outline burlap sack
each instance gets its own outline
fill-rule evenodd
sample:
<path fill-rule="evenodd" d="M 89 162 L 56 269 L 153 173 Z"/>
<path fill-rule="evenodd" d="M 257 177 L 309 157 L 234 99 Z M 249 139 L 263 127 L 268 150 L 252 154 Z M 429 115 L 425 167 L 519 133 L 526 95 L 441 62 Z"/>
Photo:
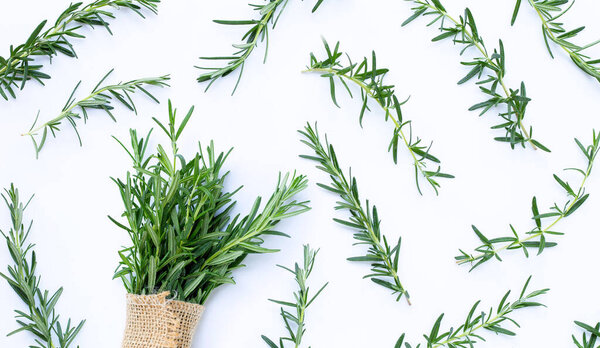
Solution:
<path fill-rule="evenodd" d="M 154 295 L 127 295 L 127 319 L 122 348 L 191 348 L 192 342 L 196 327 L 204 310 L 203 306 L 196 304 L 166 299 L 170 292 L 165 292 Z"/>

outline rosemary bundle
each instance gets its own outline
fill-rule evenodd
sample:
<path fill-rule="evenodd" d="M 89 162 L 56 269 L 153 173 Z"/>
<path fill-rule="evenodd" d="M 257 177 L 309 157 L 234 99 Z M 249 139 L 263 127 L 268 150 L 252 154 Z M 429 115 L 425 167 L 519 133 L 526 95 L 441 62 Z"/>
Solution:
<path fill-rule="evenodd" d="M 305 318 L 307 309 L 325 288 L 329 283 L 324 284 L 314 295 L 310 295 L 309 288 L 307 282 L 314 266 L 315 260 L 318 250 L 311 249 L 309 245 L 304 245 L 303 263 L 300 267 L 297 262 L 292 269 L 279 265 L 279 267 L 293 274 L 298 286 L 298 291 L 294 293 L 294 301 L 269 300 L 273 302 L 281 305 L 280 314 L 284 322 L 289 337 L 280 337 L 279 346 L 263 334 L 262 338 L 270 348 L 285 348 L 285 342 L 290 342 L 297 348 L 301 346 L 302 340 L 306 330 L 305 323 Z M 283 308 L 288 307 L 295 311 L 295 314 Z"/>
<path fill-rule="evenodd" d="M 462 84 L 475 78 L 480 89 L 487 99 L 470 107 L 470 111 L 479 110 L 481 116 L 493 108 L 502 105 L 506 108 L 506 112 L 499 112 L 500 122 L 492 127 L 492 129 L 504 129 L 504 135 L 495 138 L 496 141 L 508 143 L 513 150 L 517 144 L 525 147 L 528 142 L 535 149 L 539 148 L 550 153 L 549 149 L 533 138 L 533 132 L 532 127 L 527 127 L 524 123 L 526 108 L 531 99 L 527 97 L 525 85 L 522 81 L 520 87 L 515 89 L 507 87 L 505 80 L 506 72 L 506 60 L 503 42 L 499 39 L 499 47 L 490 54 L 479 32 L 473 16 L 469 8 L 465 9 L 464 15 L 456 19 L 449 14 L 439 0 L 405 0 L 414 4 L 413 14 L 401 24 L 406 25 L 421 16 L 434 17 L 427 26 L 440 22 L 440 34 L 433 38 L 434 42 L 451 38 L 454 44 L 462 45 L 461 55 L 470 48 L 475 48 L 480 56 L 468 61 L 464 61 L 460 63 L 471 69 L 457 84 Z"/>
<path fill-rule="evenodd" d="M 365 56 L 360 63 L 353 63 L 349 56 L 347 65 L 340 63 L 343 52 L 339 51 L 339 41 L 332 52 L 327 42 L 323 39 L 325 49 L 327 56 L 324 60 L 318 60 L 312 52 L 310 56 L 310 65 L 305 72 L 316 72 L 329 80 L 331 98 L 334 104 L 339 107 L 336 99 L 335 78 L 339 80 L 351 97 L 354 97 L 347 83 L 356 84 L 360 89 L 362 105 L 359 117 L 359 122 L 361 126 L 366 110 L 370 111 L 369 100 L 373 99 L 385 114 L 385 121 L 392 120 L 394 127 L 388 150 L 392 152 L 393 161 L 397 164 L 398 147 L 401 142 L 411 155 L 415 172 L 415 180 L 418 191 L 422 193 L 419 182 L 419 176 L 424 177 L 437 194 L 439 185 L 437 178 L 453 178 L 455 176 L 441 172 L 440 160 L 431 153 L 432 142 L 428 145 L 422 143 L 420 138 L 413 139 L 412 128 L 412 121 L 403 119 L 401 107 L 406 101 L 400 102 L 395 94 L 394 86 L 383 82 L 389 69 L 377 67 L 375 52 L 373 50 L 371 62 Z M 427 164 L 438 165 L 437 170 L 427 170 Z"/>
<path fill-rule="evenodd" d="M 42 71 L 44 65 L 35 63 L 35 57 L 46 56 L 51 59 L 59 53 L 71 57 L 77 56 L 71 41 L 74 37 L 80 39 L 85 37 L 81 32 L 81 28 L 86 25 L 92 27 L 99 26 L 103 27 L 112 35 L 108 20 L 115 18 L 113 9 L 125 8 L 134 12 L 144 18 L 143 9 L 156 13 L 160 0 L 97 0 L 85 5 L 81 2 L 71 4 L 67 9 L 62 12 L 53 25 L 44 31 L 42 31 L 46 26 L 47 20 L 42 21 L 33 31 L 25 43 L 16 46 L 11 46 L 9 54 L 6 58 L 0 56 L 0 94 L 6 101 L 9 97 L 16 98 L 15 89 L 23 89 L 28 81 L 35 80 L 42 84 L 45 79 L 49 80 L 50 76 Z"/>
<path fill-rule="evenodd" d="M 584 30 L 586 26 L 582 26 L 571 30 L 567 30 L 562 22 L 557 21 L 562 17 L 571 9 L 576 1 L 563 0 L 526 0 L 538 16 L 541 22 L 542 33 L 546 47 L 551 57 L 555 58 L 550 46 L 549 40 L 564 50 L 575 64 L 578 67 L 587 74 L 595 78 L 600 81 L 600 59 L 595 59 L 590 57 L 584 52 L 600 43 L 600 39 L 582 46 L 570 41 Z M 511 21 L 511 25 L 515 24 L 521 5 L 521 0 L 517 0 L 515 6 Z"/>
<path fill-rule="evenodd" d="M 595 344 L 600 343 L 600 323 L 598 323 L 594 326 L 589 325 L 575 320 L 575 324 L 584 330 L 586 330 L 582 334 L 581 342 L 572 334 L 572 338 L 575 345 L 579 348 L 599 348 L 600 346 Z"/>
<path fill-rule="evenodd" d="M 298 132 L 305 138 L 301 141 L 314 151 L 315 156 L 303 155 L 299 157 L 317 162 L 317 168 L 328 174 L 333 182 L 329 185 L 318 183 L 318 186 L 328 191 L 339 195 L 342 201 L 337 202 L 336 210 L 347 210 L 351 215 L 348 220 L 333 218 L 338 223 L 355 230 L 354 238 L 357 245 L 369 245 L 366 255 L 347 258 L 349 261 L 366 262 L 371 264 L 371 273 L 363 277 L 369 278 L 375 283 L 392 291 L 393 294 L 397 294 L 396 301 L 400 300 L 403 294 L 410 305 L 410 296 L 400 281 L 398 274 L 399 255 L 401 244 L 401 237 L 399 237 L 398 242 L 393 246 L 388 243 L 386 236 L 380 232 L 380 222 L 376 206 L 371 207 L 369 201 L 365 201 L 366 209 L 361 203 L 356 179 L 349 169 L 349 178 L 345 176 L 340 166 L 333 146 L 325 138 L 325 145 L 321 142 L 318 130 L 307 123 L 304 130 Z"/>
<path fill-rule="evenodd" d="M 2 196 L 10 212 L 12 225 L 8 233 L 0 232 L 4 236 L 9 254 L 14 262 L 13 266 L 8 266 L 8 274 L 0 273 L 1 277 L 5 279 L 10 286 L 27 307 L 26 311 L 16 310 L 16 320 L 20 327 L 8 334 L 9 336 L 26 330 L 35 336 L 35 342 L 28 347 L 35 348 L 67 348 L 71 346 L 84 325 L 85 320 L 73 325 L 70 318 L 65 324 L 59 320 L 59 316 L 56 312 L 55 307 L 64 292 L 62 287 L 53 293 L 40 288 L 41 276 L 36 275 L 37 260 L 33 244 L 28 244 L 27 240 L 31 231 L 33 220 L 25 227 L 24 213 L 32 198 L 25 203 L 21 201 L 18 189 L 12 183 Z"/>
<path fill-rule="evenodd" d="M 455 257 L 457 263 L 462 264 L 468 263 L 472 265 L 471 270 L 493 258 L 502 261 L 500 253 L 505 250 L 516 250 L 521 249 L 526 257 L 530 256 L 528 249 L 536 249 L 539 256 L 547 247 L 554 247 L 558 243 L 546 241 L 547 236 L 560 235 L 564 233 L 553 230 L 554 226 L 564 218 L 569 216 L 585 203 L 589 196 L 585 191 L 585 184 L 591 174 L 594 161 L 600 149 L 600 134 L 593 132 L 592 143 L 586 147 L 577 139 L 575 139 L 576 144 L 587 160 L 587 166 L 583 168 L 570 168 L 564 169 L 581 174 L 582 178 L 579 186 L 576 190 L 566 181 L 562 179 L 557 175 L 553 176 L 557 183 L 562 187 L 569 198 L 561 207 L 556 202 L 546 213 L 540 213 L 535 195 L 532 200 L 532 219 L 535 223 L 535 227 L 526 233 L 524 237 L 520 236 L 512 224 L 510 225 L 511 235 L 489 239 L 477 227 L 472 226 L 475 233 L 483 244 L 476 248 L 474 254 L 469 254 L 459 249 L 461 255 Z M 545 226 L 542 221 L 551 220 Z"/>

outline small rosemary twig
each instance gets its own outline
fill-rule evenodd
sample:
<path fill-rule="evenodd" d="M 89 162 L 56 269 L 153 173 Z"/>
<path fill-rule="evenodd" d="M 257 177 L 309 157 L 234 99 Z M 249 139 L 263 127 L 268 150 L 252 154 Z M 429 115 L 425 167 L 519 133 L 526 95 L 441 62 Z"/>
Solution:
<path fill-rule="evenodd" d="M 579 348 L 600 348 L 600 345 L 596 345 L 597 342 L 600 343 L 600 323 L 598 323 L 594 326 L 589 325 L 579 321 L 575 321 L 574 323 L 585 331 L 582 333 L 582 337 L 581 342 L 576 339 L 575 335 L 572 335 L 572 339 L 575 345 Z"/>

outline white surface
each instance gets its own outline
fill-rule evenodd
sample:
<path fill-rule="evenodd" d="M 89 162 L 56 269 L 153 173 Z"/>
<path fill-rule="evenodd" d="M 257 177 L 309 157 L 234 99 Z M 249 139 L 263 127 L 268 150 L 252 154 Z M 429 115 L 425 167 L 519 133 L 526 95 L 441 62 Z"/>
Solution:
<path fill-rule="evenodd" d="M 14 181 L 25 195 L 37 194 L 26 217 L 36 220 L 30 240 L 35 243 L 44 288 L 66 288 L 57 309 L 65 317 L 88 320 L 77 342 L 83 347 L 119 347 L 125 316 L 124 290 L 119 280 L 111 280 L 119 247 L 128 243 L 126 235 L 105 217 L 119 215 L 123 207 L 110 176 L 122 177 L 131 166 L 127 157 L 110 135 L 126 140 L 130 126 L 144 132 L 152 126 L 152 115 L 165 121 L 167 97 L 183 112 L 193 104 L 197 108 L 180 146 L 190 155 L 196 148 L 196 142 L 214 140 L 220 150 L 236 147 L 226 166 L 231 172 L 227 187 L 246 186 L 237 196 L 240 212 L 247 211 L 255 195 L 269 195 L 279 170 L 298 170 L 309 175 L 311 186 L 301 196 L 312 201 L 313 211 L 280 225 L 293 239 L 270 238 L 266 245 L 283 250 L 278 254 L 248 257 L 246 268 L 234 273 L 238 285 L 221 287 L 210 298 L 195 341 L 195 347 L 262 347 L 261 333 L 275 338 L 284 333 L 277 306 L 267 298 L 288 299 L 294 289 L 293 279 L 274 264 L 289 265 L 300 258 L 303 242 L 321 248 L 313 280 L 313 288 L 328 280 L 331 284 L 309 311 L 306 347 L 391 347 L 403 331 L 413 343 L 429 330 L 439 313 L 446 312 L 444 327 L 460 324 L 474 300 L 482 299 L 484 306 L 495 306 L 506 288 L 518 290 L 528 275 L 533 274 L 532 288 L 550 287 L 552 292 L 542 300 L 549 308 L 525 310 L 514 315 L 522 325 L 515 338 L 490 337 L 481 347 L 571 347 L 572 320 L 600 321 L 597 268 L 599 180 L 596 172 L 588 183 L 589 201 L 576 213 L 558 226 L 566 235 L 557 239 L 560 245 L 526 261 L 519 252 L 507 254 L 503 263 L 491 262 L 471 273 L 453 262 L 458 248 L 473 248 L 478 242 L 469 225 L 474 224 L 491 236 L 505 234 L 511 222 L 522 231 L 530 229 L 530 199 L 535 194 L 542 208 L 566 199 L 551 177 L 565 167 L 585 165 L 572 137 L 589 143 L 593 126 L 599 128 L 600 85 L 577 69 L 559 49 L 555 61 L 545 51 L 537 19 L 525 3 L 515 28 L 508 27 L 514 2 L 445 1 L 450 12 L 457 14 L 469 4 L 490 49 L 501 35 L 507 49 L 508 84 L 516 87 L 523 79 L 533 100 L 528 109 L 527 124 L 533 124 L 536 136 L 554 151 L 550 154 L 521 149 L 514 151 L 492 139 L 497 133 L 488 128 L 497 121 L 493 111 L 481 118 L 466 109 L 483 98 L 472 82 L 459 87 L 455 83 L 467 72 L 459 63 L 458 49 L 447 42 L 430 43 L 436 32 L 421 19 L 402 29 L 399 24 L 410 14 L 408 3 L 399 0 L 341 1 L 328 0 L 316 14 L 309 14 L 314 1 L 291 1 L 275 31 L 271 32 L 268 64 L 261 64 L 263 44 L 249 60 L 237 93 L 231 97 L 235 76 L 218 81 L 207 93 L 196 83 L 198 56 L 228 54 L 244 29 L 216 25 L 210 20 L 248 18 L 254 15 L 244 1 L 165 1 L 158 16 L 149 15 L 146 21 L 121 10 L 112 24 L 114 38 L 102 30 L 86 31 L 88 40 L 74 40 L 79 60 L 59 56 L 44 70 L 54 77 L 43 87 L 32 83 L 13 100 L 0 103 L 0 183 L 4 188 Z M 338 39 L 355 60 L 376 50 L 379 64 L 390 68 L 388 82 L 396 84 L 399 96 L 412 96 L 403 112 L 414 121 L 415 134 L 434 142 L 434 153 L 442 160 L 444 169 L 457 177 L 443 182 L 439 198 L 427 189 L 423 198 L 416 192 L 410 160 L 402 150 L 396 167 L 385 150 L 390 129 L 379 111 L 368 116 L 362 131 L 358 125 L 359 102 L 339 94 L 340 110 L 331 104 L 327 82 L 317 76 L 300 74 L 311 51 L 323 56 L 320 34 L 333 43 Z M 403 235 L 400 275 L 412 295 L 413 305 L 395 301 L 387 291 L 360 278 L 368 272 L 368 265 L 344 261 L 362 251 L 352 246 L 351 231 L 332 222 L 335 197 L 315 187 L 314 183 L 328 179 L 309 162 L 296 157 L 308 151 L 298 140 L 297 129 L 318 119 L 320 130 L 329 134 L 344 166 L 352 165 L 363 197 L 369 197 L 380 209 L 383 230 L 390 239 Z M 67 129 L 49 142 L 37 161 L 29 140 L 19 135 L 30 126 L 39 108 L 42 121 L 55 115 L 78 80 L 83 79 L 82 96 L 111 67 L 116 68 L 112 81 L 172 73 L 172 89 L 154 91 L 163 103 L 157 106 L 138 96 L 139 116 L 118 107 L 116 125 L 101 113 L 93 112 L 87 125 L 80 126 L 84 147 L 78 148 L 73 130 Z M 53 19 L 70 0 L 7 2 L 0 13 L 0 47 L 4 56 L 10 43 L 22 43 L 43 17 Z M 3 337 L 16 326 L 11 310 L 22 305 L 3 281 L 0 286 L 0 347 L 24 347 L 32 341 L 30 334 Z M 600 31 L 598 2 L 579 2 L 565 20 L 570 26 L 588 25 L 584 39 L 592 40 Z M 8 227 L 8 213 L 1 207 L 0 226 Z M 5 250 L 0 251 L 2 270 L 9 260 Z"/>

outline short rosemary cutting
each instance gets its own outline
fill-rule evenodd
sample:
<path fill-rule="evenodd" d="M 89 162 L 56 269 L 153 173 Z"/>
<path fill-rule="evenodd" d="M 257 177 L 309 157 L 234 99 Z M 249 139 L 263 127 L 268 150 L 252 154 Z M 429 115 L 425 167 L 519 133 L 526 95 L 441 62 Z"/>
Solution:
<path fill-rule="evenodd" d="M 562 179 L 557 174 L 553 176 L 557 183 L 562 187 L 569 198 L 561 207 L 556 202 L 546 213 L 540 213 L 536 197 L 532 198 L 532 219 L 535 223 L 533 229 L 525 233 L 523 237 L 519 235 L 514 227 L 510 224 L 511 235 L 489 239 L 477 227 L 472 226 L 475 233 L 480 240 L 482 244 L 475 249 L 475 253 L 470 254 L 460 250 L 460 255 L 455 257 L 457 263 L 462 264 L 468 263 L 472 265 L 471 270 L 477 267 L 485 262 L 494 258 L 501 261 L 500 253 L 505 250 L 516 250 L 521 249 L 526 257 L 530 256 L 528 249 L 536 249 L 539 256 L 547 247 L 554 247 L 558 243 L 547 241 L 547 236 L 555 236 L 564 234 L 553 229 L 556 224 L 573 213 L 585 203 L 589 196 L 585 191 L 585 184 L 591 174 L 594 161 L 600 149 L 600 135 L 593 131 L 592 143 L 586 147 L 577 139 L 574 140 L 587 160 L 587 166 L 583 168 L 570 168 L 564 169 L 581 174 L 582 178 L 578 188 L 574 189 L 568 182 Z M 551 221 L 546 224 L 542 223 L 548 220 Z"/>
<path fill-rule="evenodd" d="M 43 31 L 47 24 L 47 20 L 42 21 L 33 31 L 25 43 L 15 46 L 11 46 L 9 54 L 6 58 L 0 56 L 0 94 L 6 101 L 9 97 L 16 98 L 15 89 L 23 89 L 28 81 L 35 80 L 42 84 L 44 79 L 49 79 L 50 75 L 43 72 L 43 64 L 34 62 L 36 57 L 45 56 L 51 59 L 59 53 L 71 57 L 77 57 L 71 40 L 75 38 L 80 39 L 85 37 L 81 32 L 81 28 L 87 25 L 91 27 L 99 26 L 103 27 L 112 35 L 108 20 L 115 18 L 113 9 L 125 8 L 134 12 L 144 18 L 143 9 L 156 13 L 160 0 L 97 0 L 85 5 L 81 2 L 74 3 L 64 10 L 51 27 Z"/>
<path fill-rule="evenodd" d="M 401 237 L 398 238 L 397 244 L 393 246 L 388 243 L 386 236 L 380 232 L 380 222 L 376 206 L 371 207 L 369 201 L 365 202 L 366 208 L 361 204 L 356 178 L 352 176 L 351 169 L 347 178 L 341 169 L 333 146 L 325 138 L 325 146 L 321 141 L 316 125 L 314 129 L 311 125 L 306 124 L 304 131 L 298 131 L 305 138 L 301 141 L 315 152 L 315 156 L 307 155 L 301 155 L 300 157 L 314 161 L 318 164 L 317 168 L 329 174 L 332 183 L 328 185 L 318 183 L 317 185 L 326 190 L 339 195 L 342 201 L 337 202 L 336 210 L 347 210 L 351 215 L 348 220 L 333 218 L 337 223 L 351 228 L 356 231 L 354 237 L 358 245 L 369 245 L 366 255 L 348 258 L 349 261 L 369 262 L 371 266 L 371 273 L 365 276 L 377 284 L 391 290 L 393 294 L 397 294 L 396 301 L 400 300 L 403 294 L 410 305 L 410 296 L 400 281 L 398 274 L 399 255 L 401 244 Z"/>
<path fill-rule="evenodd" d="M 269 300 L 273 302 L 281 305 L 280 314 L 283 320 L 288 336 L 279 338 L 279 346 L 263 334 L 262 338 L 270 348 L 286 348 L 285 342 L 290 342 L 297 348 L 301 346 L 302 340 L 306 330 L 305 321 L 307 309 L 325 288 L 329 283 L 324 284 L 314 295 L 310 295 L 310 289 L 307 283 L 309 277 L 312 272 L 318 250 L 311 249 L 309 245 L 304 245 L 303 263 L 301 267 L 297 262 L 292 269 L 279 265 L 278 266 L 294 275 L 296 281 L 299 289 L 294 294 L 294 299 L 291 301 Z M 285 307 L 292 308 L 293 313 L 283 308 Z"/>
<path fill-rule="evenodd" d="M 138 137 L 135 130 L 131 130 L 131 148 L 124 147 L 133 161 L 134 173 L 128 173 L 125 179 L 113 179 L 119 189 L 124 204 L 123 223 L 111 218 L 114 223 L 127 232 L 133 244 L 119 251 L 120 263 L 114 277 L 122 280 L 127 292 L 134 294 L 151 294 L 169 291 L 178 300 L 194 303 L 204 304 L 211 292 L 220 285 L 233 282 L 232 271 L 243 266 L 242 262 L 248 254 L 273 252 L 278 251 L 262 247 L 265 236 L 272 235 L 287 236 L 274 229 L 279 221 L 309 211 L 308 203 L 294 200 L 295 195 L 307 187 L 307 179 L 301 175 L 281 175 L 273 193 L 261 210 L 261 197 L 256 199 L 249 214 L 243 217 L 230 215 L 235 203 L 232 199 L 236 191 L 224 192 L 224 183 L 227 173 L 222 174 L 221 170 L 229 153 L 216 154 L 212 142 L 204 152 L 200 145 L 200 151 L 189 161 L 180 153 L 177 142 L 193 112 L 193 106 L 180 123 L 176 124 L 176 111 L 169 100 L 169 122 L 167 126 L 154 119 L 170 140 L 171 156 L 162 145 L 158 145 L 156 154 L 147 155 L 150 134 L 145 138 Z"/>
<path fill-rule="evenodd" d="M 150 93 L 145 89 L 149 86 L 155 86 L 162 87 L 169 86 L 166 81 L 170 79 L 168 75 L 157 77 L 143 78 L 115 84 L 100 86 L 109 76 L 115 69 L 111 69 L 97 84 L 89 95 L 84 98 L 77 101 L 74 96 L 82 81 L 79 81 L 73 90 L 59 115 L 52 119 L 40 125 L 37 124 L 39 113 L 29 131 L 22 135 L 26 135 L 31 138 L 37 157 L 47 141 L 49 133 L 54 137 L 60 129 L 61 124 L 66 120 L 71 126 L 75 130 L 80 146 L 83 145 L 78 131 L 76 121 L 82 118 L 85 123 L 88 118 L 88 110 L 100 109 L 105 111 L 115 123 L 116 119 L 111 111 L 115 107 L 110 103 L 115 99 L 127 108 L 137 114 L 137 110 L 131 95 L 138 91 L 142 92 L 158 104 L 160 102 Z"/>
<path fill-rule="evenodd" d="M 12 225 L 10 230 L 7 234 L 0 230 L 6 241 L 9 253 L 15 265 L 9 266 L 7 274 L 0 273 L 1 277 L 5 279 L 27 307 L 26 311 L 16 310 L 16 320 L 20 327 L 8 334 L 9 336 L 20 332 L 27 331 L 35 335 L 35 343 L 28 346 L 32 348 L 67 348 L 71 346 L 84 325 L 85 320 L 72 326 L 71 319 L 67 320 L 66 325 L 59 320 L 59 316 L 56 312 L 55 307 L 64 291 L 62 287 L 52 294 L 47 290 L 40 289 L 41 276 L 36 275 L 37 260 L 33 244 L 28 244 L 27 239 L 30 234 L 33 222 L 25 226 L 24 213 L 32 198 L 25 203 L 21 201 L 18 189 L 12 183 L 2 196 L 11 214 Z"/>
<path fill-rule="evenodd" d="M 517 335 L 510 329 L 506 328 L 506 323 L 520 327 L 518 323 L 510 316 L 514 311 L 525 308 L 544 306 L 542 303 L 531 300 L 547 293 L 549 289 L 536 290 L 526 294 L 527 288 L 531 279 L 531 275 L 527 280 L 518 298 L 513 302 L 507 301 L 511 291 L 507 291 L 500 301 L 495 310 L 492 306 L 487 313 L 485 311 L 477 312 L 480 301 L 475 302 L 469 311 L 464 322 L 459 325 L 455 330 L 452 326 L 449 330 L 441 330 L 441 326 L 444 314 L 439 315 L 429 334 L 423 335 L 426 341 L 423 346 L 429 348 L 447 347 L 448 348 L 472 348 L 477 342 L 486 341 L 482 335 L 482 331 L 487 331 L 496 334 L 510 336 Z M 405 336 L 403 333 L 395 345 L 395 348 L 420 348 L 421 344 L 413 346 L 405 341 Z"/>
<path fill-rule="evenodd" d="M 487 99 L 472 106 L 469 110 L 481 110 L 480 115 L 487 113 L 491 109 L 501 105 L 506 108 L 506 112 L 499 112 L 500 122 L 492 127 L 492 129 L 504 129 L 505 134 L 494 139 L 508 144 L 514 149 L 517 144 L 525 147 L 528 142 L 534 149 L 539 148 L 549 153 L 549 149 L 533 138 L 533 132 L 532 127 L 527 127 L 524 123 L 526 108 L 531 99 L 527 97 L 525 85 L 522 81 L 519 88 L 514 89 L 507 87 L 505 80 L 506 72 L 506 58 L 503 42 L 499 39 L 499 48 L 489 53 L 479 32 L 471 11 L 467 8 L 462 16 L 457 19 L 448 14 L 446 10 L 439 0 L 405 0 L 414 4 L 413 13 L 402 25 L 406 25 L 422 15 L 433 17 L 428 26 L 440 22 L 440 34 L 433 38 L 434 42 L 451 38 L 453 43 L 463 45 L 460 55 L 473 46 L 478 52 L 479 56 L 469 61 L 464 61 L 460 63 L 471 69 L 457 84 L 462 84 L 475 78 L 480 89 Z"/>
<path fill-rule="evenodd" d="M 594 326 L 589 325 L 579 321 L 575 321 L 575 324 L 584 330 L 582 334 L 581 341 L 579 341 L 573 334 L 572 337 L 573 341 L 577 348 L 600 348 L 600 323 L 598 323 Z"/>

